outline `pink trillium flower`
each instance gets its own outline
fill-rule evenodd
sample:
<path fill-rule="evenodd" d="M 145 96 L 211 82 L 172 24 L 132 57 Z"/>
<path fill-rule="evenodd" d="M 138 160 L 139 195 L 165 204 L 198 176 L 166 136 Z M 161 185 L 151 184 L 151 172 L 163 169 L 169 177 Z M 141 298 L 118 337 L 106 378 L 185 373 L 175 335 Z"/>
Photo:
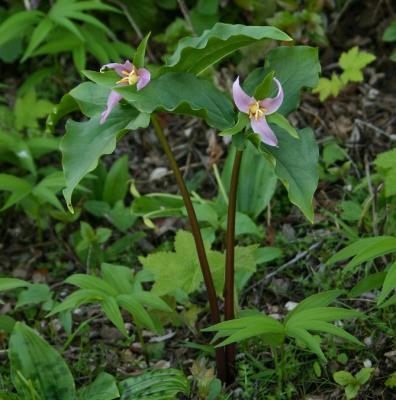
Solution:
<path fill-rule="evenodd" d="M 100 70 L 102 73 L 104 69 L 112 69 L 123 79 L 121 79 L 115 83 L 121 86 L 128 85 L 136 85 L 138 91 L 143 88 L 149 83 L 151 77 L 150 73 L 147 69 L 143 68 L 136 68 L 131 62 L 127 60 L 124 64 L 115 63 L 111 63 L 103 65 Z M 112 110 L 119 102 L 123 98 L 120 94 L 115 91 L 111 91 L 108 97 L 107 101 L 107 105 L 105 111 L 101 115 L 100 123 L 103 124 L 107 119 Z"/>
<path fill-rule="evenodd" d="M 275 98 L 268 98 L 261 100 L 257 100 L 253 97 L 250 96 L 241 88 L 238 76 L 233 85 L 233 96 L 234 102 L 238 109 L 249 116 L 252 129 L 255 133 L 259 134 L 263 142 L 271 146 L 277 146 L 278 141 L 274 133 L 267 122 L 265 116 L 275 113 L 282 104 L 284 96 L 283 90 L 280 82 L 275 78 L 273 78 L 278 88 L 278 92 Z"/>

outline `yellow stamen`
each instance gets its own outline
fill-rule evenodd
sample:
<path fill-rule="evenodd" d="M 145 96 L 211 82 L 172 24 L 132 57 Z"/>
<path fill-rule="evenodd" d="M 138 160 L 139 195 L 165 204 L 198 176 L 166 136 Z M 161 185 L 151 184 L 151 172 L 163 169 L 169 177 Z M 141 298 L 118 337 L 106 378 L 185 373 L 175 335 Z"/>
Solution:
<path fill-rule="evenodd" d="M 137 83 L 139 79 L 139 76 L 136 69 L 133 67 L 131 71 L 123 70 L 121 73 L 126 76 L 120 80 L 116 82 L 117 84 L 124 83 L 128 83 L 129 85 L 133 85 Z"/>
<path fill-rule="evenodd" d="M 256 121 L 263 116 L 264 116 L 267 111 L 267 109 L 266 108 L 261 106 L 259 102 L 260 101 L 255 101 L 255 102 L 249 105 L 249 113 L 248 111 L 249 118 L 254 118 Z"/>

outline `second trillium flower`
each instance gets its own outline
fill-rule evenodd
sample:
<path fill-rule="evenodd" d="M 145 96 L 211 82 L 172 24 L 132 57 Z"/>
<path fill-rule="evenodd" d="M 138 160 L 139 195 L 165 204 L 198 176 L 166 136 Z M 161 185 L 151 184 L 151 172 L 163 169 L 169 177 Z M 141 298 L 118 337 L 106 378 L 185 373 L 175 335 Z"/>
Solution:
<path fill-rule="evenodd" d="M 255 133 L 259 134 L 262 141 L 271 146 L 277 146 L 278 141 L 274 133 L 266 120 L 266 116 L 275 113 L 282 104 L 284 96 L 283 90 L 280 82 L 275 78 L 273 78 L 277 86 L 278 90 L 276 97 L 272 98 L 267 98 L 262 100 L 258 100 L 250 96 L 241 88 L 238 76 L 233 85 L 233 97 L 235 104 L 239 110 L 249 116 L 252 129 Z"/>
<path fill-rule="evenodd" d="M 127 60 L 124 64 L 116 63 L 105 64 L 100 71 L 102 72 L 106 69 L 113 69 L 122 79 L 116 82 L 119 86 L 130 85 L 136 85 L 138 91 L 143 88 L 149 83 L 151 77 L 150 73 L 147 69 L 143 68 L 136 68 L 131 62 Z M 119 102 L 123 98 L 120 94 L 113 90 L 109 95 L 107 101 L 106 109 L 101 115 L 100 123 L 103 124 L 107 119 L 112 110 Z"/>

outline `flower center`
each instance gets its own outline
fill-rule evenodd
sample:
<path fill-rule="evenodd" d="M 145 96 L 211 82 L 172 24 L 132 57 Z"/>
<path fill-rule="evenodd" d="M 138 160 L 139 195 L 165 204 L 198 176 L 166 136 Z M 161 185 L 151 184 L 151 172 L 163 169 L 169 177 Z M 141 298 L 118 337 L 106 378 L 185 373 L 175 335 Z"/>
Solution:
<path fill-rule="evenodd" d="M 267 109 L 266 108 L 261 106 L 259 102 L 260 101 L 255 101 L 255 102 L 249 105 L 249 113 L 248 111 L 249 118 L 254 118 L 256 121 L 263 116 L 264 116 L 267 111 Z"/>
<path fill-rule="evenodd" d="M 117 82 L 117 84 L 122 83 L 128 83 L 129 85 L 133 85 L 137 83 L 139 79 L 139 76 L 136 69 L 133 67 L 131 71 L 125 70 L 124 69 L 121 73 L 126 76 Z"/>

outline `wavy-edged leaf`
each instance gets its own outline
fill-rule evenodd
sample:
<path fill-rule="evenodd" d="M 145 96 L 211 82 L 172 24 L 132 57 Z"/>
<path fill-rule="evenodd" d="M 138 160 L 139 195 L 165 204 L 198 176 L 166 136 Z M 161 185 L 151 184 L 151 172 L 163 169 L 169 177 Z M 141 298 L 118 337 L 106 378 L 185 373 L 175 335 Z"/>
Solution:
<path fill-rule="evenodd" d="M 169 368 L 162 370 L 156 370 L 144 373 L 144 374 L 129 378 L 119 383 L 121 394 L 121 400 L 174 400 L 179 393 L 188 396 L 190 390 L 189 383 L 182 371 Z"/>
<path fill-rule="evenodd" d="M 201 36 L 193 38 L 185 38 L 180 41 L 173 55 L 169 57 L 165 65 L 160 71 L 160 73 L 179 71 L 190 72 L 194 74 L 199 75 L 212 65 L 218 62 L 236 50 L 265 39 L 269 39 L 285 41 L 292 40 L 289 36 L 275 27 L 267 26 L 249 26 L 234 24 L 217 23 L 210 29 L 203 32 Z"/>
<path fill-rule="evenodd" d="M 99 158 L 103 155 L 112 153 L 116 146 L 116 141 L 118 137 L 128 130 L 133 130 L 139 127 L 146 127 L 149 122 L 149 116 L 138 112 L 130 108 L 123 110 L 120 108 L 115 108 L 110 115 L 108 119 L 104 124 L 100 124 L 100 114 L 96 115 L 88 121 L 82 122 L 77 122 L 69 120 L 66 125 L 66 134 L 63 138 L 60 147 L 63 157 L 62 161 L 66 183 L 66 187 L 63 192 L 68 208 L 73 211 L 71 200 L 72 193 L 77 185 L 85 175 L 95 169 L 98 163 Z"/>
<path fill-rule="evenodd" d="M 30 382 L 37 394 L 43 399 L 60 400 L 75 400 L 76 393 L 75 392 L 74 380 L 68 367 L 60 355 L 32 329 L 17 321 L 10 339 L 9 352 L 9 357 L 11 365 L 11 378 L 18 392 L 25 398 L 31 398 L 31 390 L 26 386 L 26 382 Z"/>
<path fill-rule="evenodd" d="M 124 98 L 140 111 L 150 114 L 156 110 L 169 111 L 177 113 L 198 116 L 204 118 L 209 126 L 222 130 L 227 129 L 235 124 L 233 106 L 229 98 L 209 81 L 197 78 L 195 75 L 187 73 L 169 73 L 152 80 L 143 90 L 137 91 L 134 87 L 128 86 L 115 88 Z"/>

